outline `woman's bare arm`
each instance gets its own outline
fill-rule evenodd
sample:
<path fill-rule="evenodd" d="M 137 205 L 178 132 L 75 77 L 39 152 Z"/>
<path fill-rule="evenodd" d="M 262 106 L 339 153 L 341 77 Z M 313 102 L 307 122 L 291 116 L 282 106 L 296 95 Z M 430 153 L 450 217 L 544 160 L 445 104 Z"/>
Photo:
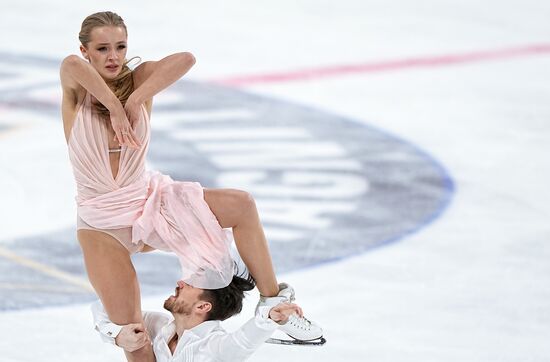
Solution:
<path fill-rule="evenodd" d="M 60 73 L 61 81 L 64 92 L 76 94 L 78 87 L 82 87 L 90 93 L 109 110 L 112 125 L 120 144 L 132 147 L 139 147 L 140 143 L 131 128 L 124 109 L 121 103 L 96 70 L 87 62 L 75 55 L 70 55 L 64 59 L 61 65 Z"/>
<path fill-rule="evenodd" d="M 152 98 L 161 91 L 175 82 L 188 72 L 191 67 L 195 64 L 195 58 L 190 52 L 183 52 L 170 55 L 158 61 L 149 61 L 143 63 L 134 70 L 134 77 L 136 88 L 129 98 L 126 104 L 126 109 L 136 109 L 142 104 L 150 105 Z"/>
<path fill-rule="evenodd" d="M 60 72 L 61 80 L 63 88 L 75 89 L 79 86 L 83 87 L 108 109 L 112 113 L 123 112 L 123 106 L 96 70 L 87 62 L 75 55 L 69 55 L 62 61 Z"/>

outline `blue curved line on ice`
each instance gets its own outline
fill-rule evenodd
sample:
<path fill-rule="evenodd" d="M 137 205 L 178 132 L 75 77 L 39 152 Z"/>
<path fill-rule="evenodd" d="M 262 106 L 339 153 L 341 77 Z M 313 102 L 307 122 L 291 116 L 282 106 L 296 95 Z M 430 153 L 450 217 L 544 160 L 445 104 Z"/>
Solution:
<path fill-rule="evenodd" d="M 285 103 L 313 111 L 328 114 L 353 122 L 370 129 L 387 137 L 409 146 L 416 152 L 427 160 L 438 170 L 443 182 L 445 194 L 438 207 L 435 211 L 421 222 L 411 229 L 384 240 L 353 255 L 347 255 L 330 258 L 294 269 L 286 272 L 292 272 L 316 268 L 326 264 L 330 264 L 355 257 L 402 240 L 424 229 L 433 223 L 442 216 L 451 203 L 456 190 L 456 186 L 450 174 L 440 161 L 419 146 L 401 137 L 381 128 L 366 123 L 357 119 L 343 116 L 327 110 L 275 97 L 256 94 L 239 89 L 231 88 L 234 92 L 239 92 L 251 96 L 259 96 L 264 99 L 272 100 Z"/>
<path fill-rule="evenodd" d="M 327 110 L 306 105 L 285 99 L 279 99 L 276 97 L 258 94 L 230 87 L 226 87 L 214 85 L 219 88 L 225 88 L 235 93 L 241 93 L 246 96 L 259 97 L 266 100 L 270 100 L 295 106 L 305 110 L 310 110 L 313 112 L 320 112 L 354 123 L 371 130 L 388 138 L 408 146 L 415 152 L 430 163 L 438 172 L 443 184 L 444 195 L 435 211 L 419 223 L 414 227 L 389 238 L 378 242 L 356 253 L 329 258 L 309 264 L 306 264 L 290 271 L 312 268 L 326 264 L 336 262 L 356 256 L 381 247 L 386 246 L 403 239 L 422 230 L 440 218 L 451 203 L 454 195 L 456 186 L 450 174 L 442 164 L 433 156 L 419 146 L 385 130 L 368 124 L 360 120 L 336 114 Z M 24 56 L 26 64 L 39 65 L 54 68 L 59 66 L 62 61 L 49 59 L 37 56 L 29 56 Z M 16 60 L 21 61 L 21 55 L 17 55 L 0 52 L 0 61 L 12 61 Z M 29 86 L 23 86 L 17 91 L 25 91 L 33 88 Z M 46 82 L 41 86 L 50 85 L 50 82 Z"/>

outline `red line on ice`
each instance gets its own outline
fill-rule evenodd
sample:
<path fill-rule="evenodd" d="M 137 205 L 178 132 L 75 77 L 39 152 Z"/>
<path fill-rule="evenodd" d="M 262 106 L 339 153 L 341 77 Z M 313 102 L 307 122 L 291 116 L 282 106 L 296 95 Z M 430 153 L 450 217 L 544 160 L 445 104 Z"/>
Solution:
<path fill-rule="evenodd" d="M 411 58 L 359 64 L 339 65 L 282 72 L 251 75 L 234 76 L 230 77 L 210 80 L 213 83 L 232 86 L 242 86 L 263 83 L 271 83 L 313 79 L 341 75 L 359 73 L 373 73 L 411 68 L 434 67 L 493 60 L 498 60 L 516 57 L 550 53 L 550 44 L 539 44 L 512 48 L 479 51 L 463 53 Z"/>

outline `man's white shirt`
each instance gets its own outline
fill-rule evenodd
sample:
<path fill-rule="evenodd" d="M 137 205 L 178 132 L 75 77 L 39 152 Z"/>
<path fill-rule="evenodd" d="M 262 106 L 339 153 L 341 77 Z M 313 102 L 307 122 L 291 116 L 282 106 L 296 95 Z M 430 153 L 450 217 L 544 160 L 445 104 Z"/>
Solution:
<path fill-rule="evenodd" d="M 153 348 L 157 362 L 167 362 L 236 361 L 244 361 L 269 338 L 278 325 L 268 317 L 271 306 L 260 307 L 259 313 L 238 329 L 230 333 L 224 330 L 220 321 L 206 321 L 191 329 L 185 331 L 179 339 L 173 356 L 168 346 L 169 341 L 176 335 L 176 325 L 172 315 L 158 312 L 143 312 L 144 325 L 153 343 Z M 114 344 L 115 339 L 122 327 L 115 324 L 110 321 L 101 303 L 97 300 L 92 306 L 95 328 L 100 334 L 101 338 L 106 342 Z"/>

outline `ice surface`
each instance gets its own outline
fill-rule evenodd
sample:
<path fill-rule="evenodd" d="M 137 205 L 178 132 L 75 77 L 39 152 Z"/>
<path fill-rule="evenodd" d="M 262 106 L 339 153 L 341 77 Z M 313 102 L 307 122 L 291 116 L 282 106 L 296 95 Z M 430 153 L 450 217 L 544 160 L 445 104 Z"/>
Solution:
<path fill-rule="evenodd" d="M 550 152 L 549 53 L 525 54 L 514 57 L 445 66 L 396 69 L 388 72 L 347 74 L 323 78 L 243 86 L 244 90 L 343 115 L 398 136 L 420 147 L 445 166 L 455 182 L 456 190 L 450 207 L 433 223 L 396 243 L 347 259 L 281 275 L 280 279 L 292 284 L 307 315 L 323 325 L 328 343 L 320 349 L 265 345 L 250 360 L 256 361 L 547 361 L 550 357 L 550 246 L 550 191 Z M 316 1 L 238 2 L 206 1 L 196 2 L 96 1 L 92 3 L 57 1 L 42 2 L 21 0 L 4 7 L 0 15 L 0 88 L 20 86 L 3 77 L 7 57 L 21 55 L 58 60 L 78 51 L 77 34 L 82 19 L 91 12 L 112 8 L 128 21 L 131 51 L 149 60 L 177 51 L 192 51 L 198 61 L 188 78 L 201 83 L 241 75 L 265 74 L 335 65 L 358 64 L 507 48 L 548 42 L 550 3 L 538 1 L 413 1 Z M 61 125 L 37 116 L 40 112 L 10 108 L 0 105 L 0 247 L 13 240 L 71 227 L 74 223 L 74 188 Z M 122 361 L 122 354 L 116 348 L 102 344 L 92 329 L 88 304 L 0 312 L 0 348 L 2 361 Z M 249 297 L 243 314 L 225 324 L 231 330 L 251 316 L 256 296 Z M 144 298 L 144 309 L 159 309 L 168 291 Z M 39 98 L 58 102 L 59 89 L 53 84 Z M 48 84 L 56 80 L 36 74 L 37 80 Z M 0 284 L 3 296 L 14 285 Z"/>

